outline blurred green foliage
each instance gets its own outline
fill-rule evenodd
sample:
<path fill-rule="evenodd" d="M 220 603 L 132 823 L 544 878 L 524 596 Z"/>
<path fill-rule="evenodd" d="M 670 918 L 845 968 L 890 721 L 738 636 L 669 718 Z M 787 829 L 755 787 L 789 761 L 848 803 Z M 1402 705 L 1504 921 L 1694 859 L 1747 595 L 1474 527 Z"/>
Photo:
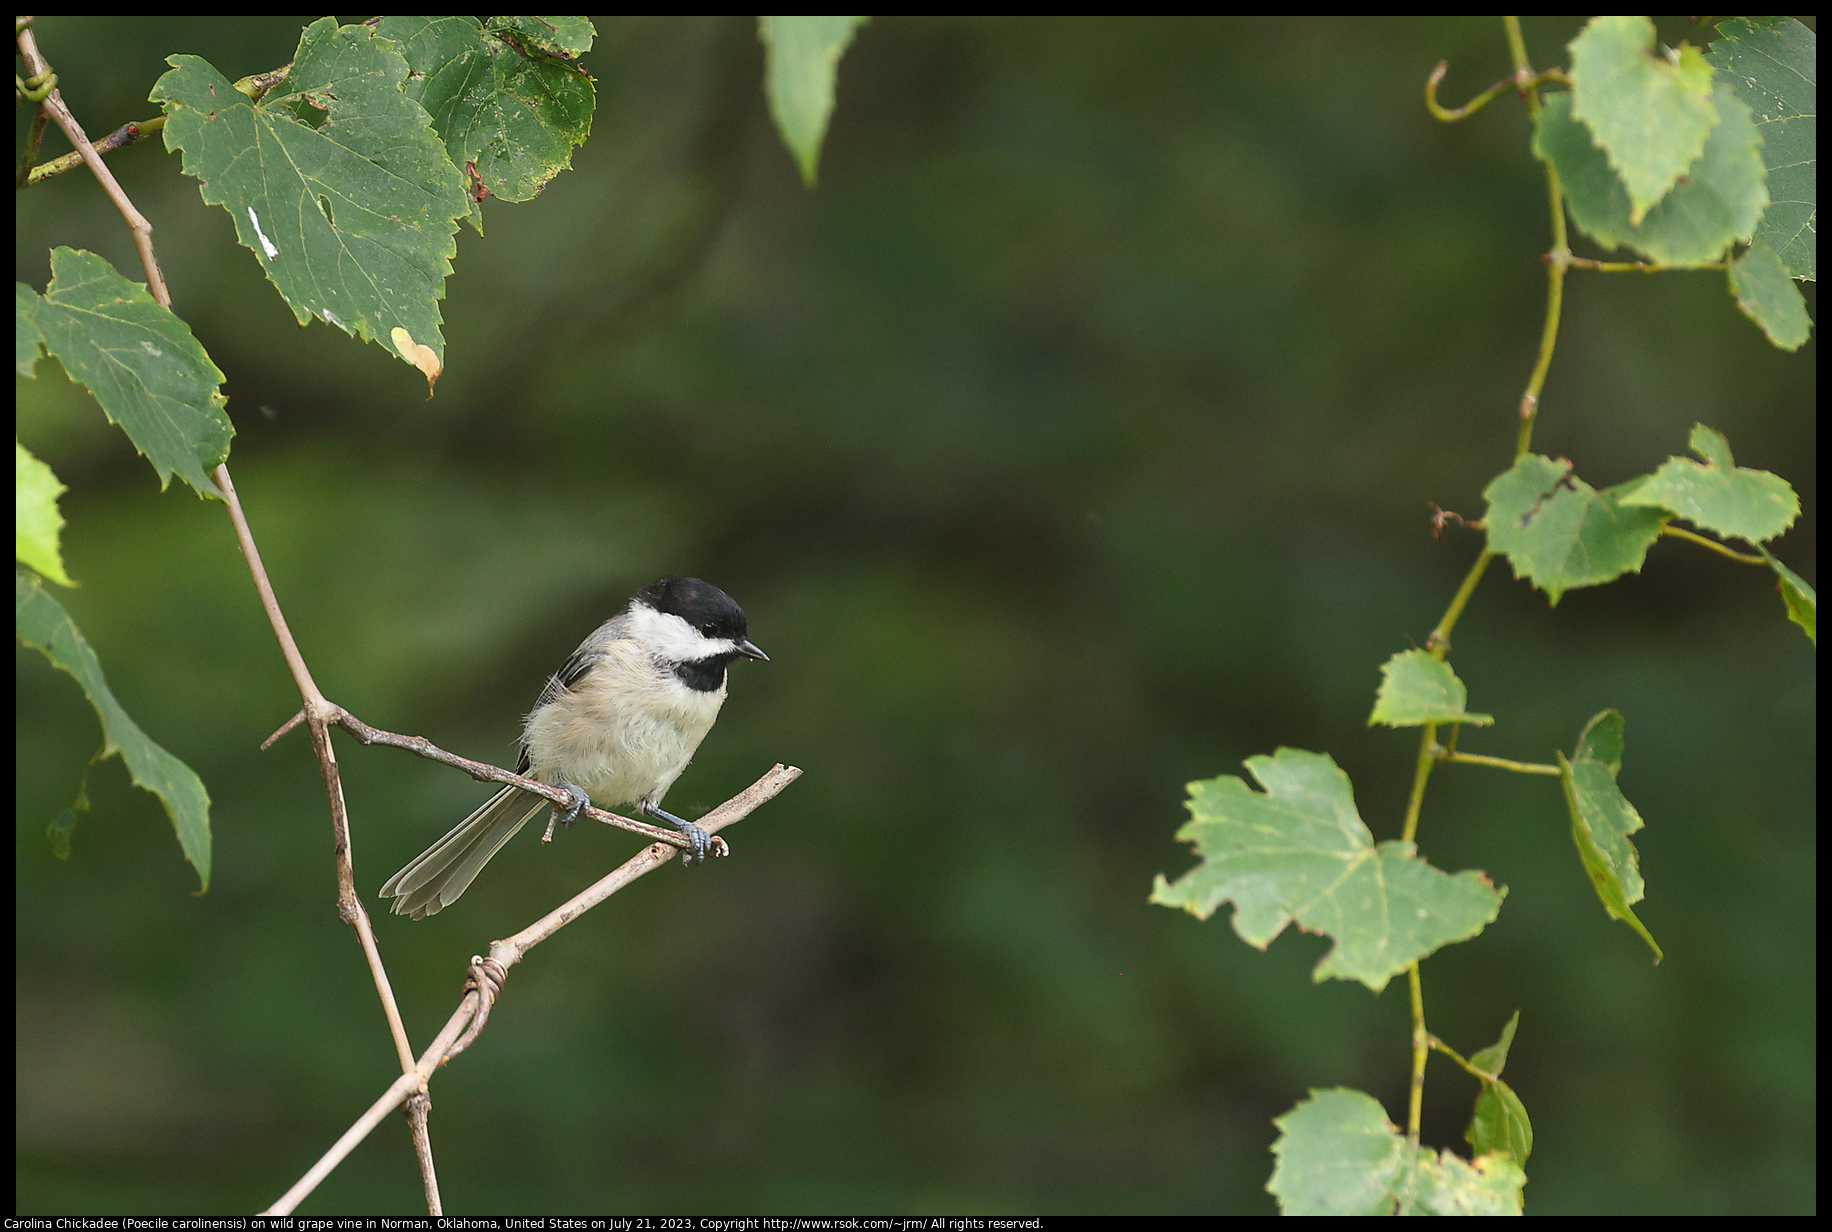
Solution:
<path fill-rule="evenodd" d="M 1426 117 L 1420 90 L 1441 56 L 1453 105 L 1507 72 L 1499 22 L 1487 19 L 877 19 L 846 54 L 818 192 L 807 193 L 769 123 L 750 18 L 600 20 L 598 117 L 574 165 L 530 205 L 490 203 L 487 238 L 462 232 L 445 308 L 448 367 L 431 401 L 417 372 L 322 325 L 301 329 L 157 140 L 110 156 L 154 232 L 179 311 L 228 375 L 236 480 L 290 621 L 325 692 L 370 722 L 501 761 L 546 672 L 636 587 L 668 572 L 706 576 L 738 597 L 772 663 L 738 667 L 723 719 L 668 804 L 692 817 L 782 759 L 807 775 L 730 835 L 735 856 L 698 872 L 665 869 L 565 931 L 514 972 L 485 1037 L 433 1084 L 432 1136 L 449 1211 L 1267 1212 L 1273 1120 L 1318 1086 L 1363 1088 L 1404 1117 L 1406 992 L 1309 981 L 1325 941 L 1291 934 L 1259 955 L 1226 927 L 1147 905 L 1152 875 L 1184 871 L 1182 788 L 1284 744 L 1332 754 L 1378 839 L 1397 837 L 1417 734 L 1365 727 L 1381 662 L 1429 632 L 1479 543 L 1427 533 L 1428 500 L 1475 517 L 1483 485 L 1506 465 L 1542 314 L 1545 189 L 1514 100 L 1450 128 Z M 18 655 L 17 1211 L 235 1213 L 270 1203 L 399 1072 L 355 943 L 337 917 L 323 789 L 302 736 L 255 751 L 297 705 L 221 510 L 156 479 L 50 363 L 20 387 L 19 436 L 66 484 L 68 603 L 135 719 L 203 776 L 214 800 L 216 878 L 200 898 L 157 804 L 102 765 L 64 863 L 45 838 L 100 738 L 77 688 L 29 651 Z M 1464 732 L 1465 749 L 1544 761 L 1601 708 L 1624 712 L 1649 924 L 1667 962 L 1603 914 L 1571 849 L 1557 783 L 1454 766 L 1434 775 L 1419 844 L 1438 868 L 1479 868 L 1511 891 L 1497 924 L 1424 968 L 1431 1028 L 1467 1052 L 1523 1011 L 1507 1075 L 1534 1118 L 1530 1211 L 1803 1212 L 1816 1206 L 1814 655 L 1762 572 L 1668 541 L 1636 577 L 1546 602 L 1494 567 L 1457 630 L 1456 670 L 1495 727 Z M 1776 554 L 1815 578 L 1814 343 L 1785 356 L 1734 310 L 1721 275 L 1575 275 L 1534 446 L 1604 485 L 1654 468 L 1702 421 L 1802 492 L 1806 512 Z M 582 829 L 512 845 L 453 911 L 376 925 L 411 1032 L 422 1044 L 455 1003 L 465 961 L 635 850 L 630 837 Z M 169 53 L 199 53 L 232 77 L 285 63 L 304 18 L 41 18 L 37 31 L 66 98 L 93 135 L 155 112 L 143 99 Z M 486 789 L 425 762 L 340 745 L 365 893 L 474 805 Z M 17 276 L 42 289 L 51 244 L 92 248 L 138 279 L 129 238 L 95 185 L 71 174 L 19 198 Z M 329 1180 L 303 1213 L 424 1210 L 404 1129 L 386 1124 Z M 1461 1148 L 1476 1083 L 1434 1062 L 1426 1092 L 1426 1144 Z M 1527 21 L 1536 64 L 1562 63 L 1576 21 Z"/>

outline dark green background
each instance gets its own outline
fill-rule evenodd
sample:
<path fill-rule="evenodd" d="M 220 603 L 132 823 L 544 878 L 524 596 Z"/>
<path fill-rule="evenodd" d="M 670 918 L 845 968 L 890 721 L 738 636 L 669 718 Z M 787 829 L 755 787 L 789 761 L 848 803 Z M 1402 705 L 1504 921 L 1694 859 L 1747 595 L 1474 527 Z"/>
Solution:
<path fill-rule="evenodd" d="M 1428 534 L 1428 501 L 1477 517 L 1483 485 L 1506 464 L 1543 314 L 1546 194 L 1517 98 L 1448 128 L 1425 115 L 1420 89 L 1440 56 L 1456 103 L 1507 71 L 1497 20 L 876 20 L 846 57 L 818 192 L 805 192 L 768 121 L 749 19 L 601 20 L 595 134 L 537 202 L 486 207 L 487 236 L 462 232 L 446 302 L 447 370 L 430 402 L 418 373 L 322 324 L 301 328 L 157 140 L 110 157 L 155 231 L 176 306 L 228 376 L 236 479 L 284 606 L 322 688 L 370 722 L 501 762 L 544 675 L 635 588 L 667 572 L 706 576 L 738 597 L 772 663 L 738 666 L 723 719 L 668 803 L 693 817 L 782 759 L 807 775 L 730 835 L 733 858 L 692 873 L 670 865 L 563 932 L 516 970 L 482 1040 L 435 1081 L 432 1136 L 450 1212 L 1237 1212 L 1269 1210 L 1271 1120 L 1319 1086 L 1364 1088 L 1404 1119 L 1406 992 L 1309 980 L 1328 943 L 1292 931 L 1261 956 L 1229 930 L 1145 903 L 1153 873 L 1184 870 L 1182 786 L 1285 744 L 1332 754 L 1377 838 L 1396 837 L 1418 734 L 1365 726 L 1383 659 L 1426 638 L 1478 547 L 1473 533 Z M 1816 1206 L 1814 654 L 1761 572 L 1667 540 L 1637 576 L 1548 605 L 1497 563 L 1458 627 L 1454 665 L 1496 727 L 1464 734 L 1465 749 L 1546 762 L 1602 707 L 1624 711 L 1649 925 L 1667 961 L 1602 912 L 1573 854 L 1557 783 L 1458 766 L 1434 776 L 1418 838 L 1429 860 L 1509 886 L 1498 922 L 1424 966 L 1429 1025 L 1466 1054 L 1523 1012 L 1508 1074 L 1533 1115 L 1532 1212 L 1790 1212 Z M 67 863 L 51 857 L 44 826 L 73 795 L 99 728 L 73 682 L 19 654 L 18 1209 L 23 1212 L 242 1212 L 271 1203 L 399 1072 L 353 935 L 336 917 L 326 802 L 305 738 L 255 748 L 298 704 L 218 506 L 155 477 L 52 363 L 21 387 L 21 438 L 66 481 L 68 603 L 130 712 L 210 786 L 217 872 L 202 898 L 157 803 L 102 765 Z M 1535 446 L 1602 487 L 1655 467 L 1703 420 L 1802 492 L 1805 515 L 1777 552 L 1815 578 L 1814 347 L 1781 354 L 1732 306 L 1721 274 L 1574 275 Z M 456 907 L 422 924 L 378 914 L 379 941 L 417 1044 L 451 1012 L 465 962 L 637 849 L 630 836 L 579 828 L 545 849 L 526 831 Z M 42 19 L 39 40 L 92 135 L 140 117 L 166 54 L 201 53 L 231 78 L 285 63 L 306 19 Z M 425 761 L 340 745 L 365 894 L 474 805 L 484 789 Z M 20 197 L 18 276 L 42 290 L 50 244 L 92 248 L 140 279 L 125 232 L 94 184 L 78 174 Z M 391 1118 L 303 1207 L 305 1213 L 422 1211 L 405 1126 Z M 1475 1084 L 1440 1060 L 1427 1078 L 1425 1138 L 1460 1149 Z M 1562 63 L 1575 21 L 1527 24 L 1536 64 Z"/>

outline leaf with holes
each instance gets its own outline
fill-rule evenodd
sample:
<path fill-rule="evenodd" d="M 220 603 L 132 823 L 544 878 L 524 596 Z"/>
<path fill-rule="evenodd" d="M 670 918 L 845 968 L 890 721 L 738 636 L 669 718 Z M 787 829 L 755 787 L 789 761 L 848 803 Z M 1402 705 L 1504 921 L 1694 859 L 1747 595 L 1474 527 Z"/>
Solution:
<path fill-rule="evenodd" d="M 1661 532 L 1662 513 L 1655 509 L 1624 507 L 1621 502 L 1623 490 L 1644 480 L 1598 492 L 1573 474 L 1570 465 L 1528 453 L 1488 485 L 1483 494 L 1488 506 L 1485 517 L 1490 550 L 1507 557 L 1516 575 L 1542 588 L 1555 606 L 1565 590 L 1604 583 L 1628 572 L 1639 572 L 1648 548 Z"/>
<path fill-rule="evenodd" d="M 339 27 L 327 17 L 305 29 L 289 76 L 256 103 L 238 93 L 228 79 L 198 56 L 173 56 L 151 95 L 169 114 L 164 134 L 168 149 L 183 149 L 185 170 L 200 179 L 204 199 L 230 211 L 239 240 L 252 251 L 301 324 L 316 316 L 365 341 L 383 340 L 411 364 L 417 357 L 402 350 L 397 330 L 428 351 L 435 362 L 416 364 L 436 378 L 444 355 L 438 304 L 454 253 L 456 224 L 471 208 L 460 177 L 423 108 L 402 91 L 410 70 L 393 43 L 362 26 Z"/>
<path fill-rule="evenodd" d="M 480 205 L 484 195 L 515 203 L 530 200 L 570 163 L 571 151 L 589 135 L 595 104 L 594 80 L 576 62 L 591 46 L 595 32 L 586 18 L 492 17 L 485 24 L 468 15 L 451 16 L 390 16 L 379 19 L 376 33 L 394 41 L 411 70 L 404 92 L 427 110 L 453 164 L 465 170 L 473 203 Z M 481 233 L 481 211 L 474 208 L 469 219 Z"/>

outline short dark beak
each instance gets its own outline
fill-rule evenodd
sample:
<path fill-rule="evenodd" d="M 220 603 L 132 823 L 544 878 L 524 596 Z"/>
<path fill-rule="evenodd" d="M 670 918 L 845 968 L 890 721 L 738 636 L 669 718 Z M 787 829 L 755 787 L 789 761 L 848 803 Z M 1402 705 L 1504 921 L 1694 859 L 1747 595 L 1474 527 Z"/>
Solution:
<path fill-rule="evenodd" d="M 769 661 L 769 656 L 747 638 L 739 638 L 735 644 L 735 648 L 740 654 L 760 660 Z"/>

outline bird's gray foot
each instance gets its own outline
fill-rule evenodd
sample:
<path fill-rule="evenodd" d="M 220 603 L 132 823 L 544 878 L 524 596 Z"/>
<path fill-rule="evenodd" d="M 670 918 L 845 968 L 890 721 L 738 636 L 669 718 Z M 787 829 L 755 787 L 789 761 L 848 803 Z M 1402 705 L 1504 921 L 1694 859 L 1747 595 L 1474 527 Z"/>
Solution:
<path fill-rule="evenodd" d="M 662 809 L 653 803 L 644 802 L 641 807 L 642 812 L 653 819 L 665 822 L 680 831 L 691 845 L 681 853 L 682 864 L 691 866 L 704 860 L 711 854 L 723 854 L 723 846 L 702 828 Z"/>
<path fill-rule="evenodd" d="M 564 809 L 558 804 L 553 804 L 553 816 L 563 825 L 570 827 L 574 825 L 581 811 L 590 805 L 589 797 L 583 789 L 563 780 L 554 783 L 555 788 L 568 793 L 571 803 Z"/>

